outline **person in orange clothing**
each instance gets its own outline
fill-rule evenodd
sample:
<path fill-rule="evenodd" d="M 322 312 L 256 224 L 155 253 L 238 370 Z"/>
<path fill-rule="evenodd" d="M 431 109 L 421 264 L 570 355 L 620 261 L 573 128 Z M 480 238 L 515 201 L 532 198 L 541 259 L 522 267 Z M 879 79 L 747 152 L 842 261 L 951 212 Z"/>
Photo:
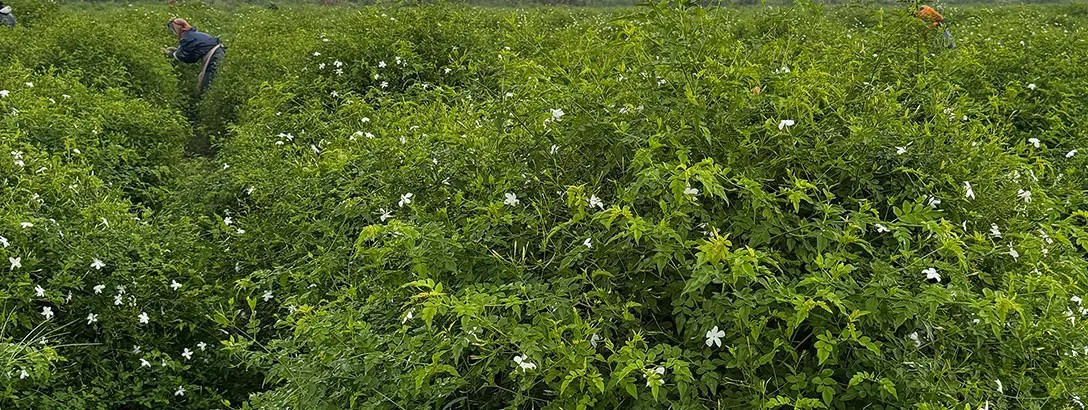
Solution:
<path fill-rule="evenodd" d="M 944 20 L 943 16 L 930 6 L 926 5 L 922 5 L 919 10 L 915 14 L 915 16 L 930 24 L 930 26 L 935 28 L 942 24 Z"/>
<path fill-rule="evenodd" d="M 922 5 L 914 15 L 933 28 L 944 26 L 944 37 L 948 48 L 955 48 L 955 43 L 948 28 L 945 24 L 945 19 L 941 14 L 931 7 L 927 5 Z"/>

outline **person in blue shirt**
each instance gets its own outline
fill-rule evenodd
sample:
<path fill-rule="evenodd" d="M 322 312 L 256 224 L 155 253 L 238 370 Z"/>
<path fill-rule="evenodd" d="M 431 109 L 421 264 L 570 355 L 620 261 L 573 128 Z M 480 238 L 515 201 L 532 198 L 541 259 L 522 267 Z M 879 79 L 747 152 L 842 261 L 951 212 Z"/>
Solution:
<path fill-rule="evenodd" d="M 0 0 L 0 24 L 7 26 L 10 28 L 14 28 L 16 24 L 16 19 L 12 13 L 12 8 L 6 5 Z"/>
<path fill-rule="evenodd" d="M 179 46 L 163 49 L 164 53 L 169 57 L 182 62 L 191 64 L 201 62 L 203 66 L 198 81 L 198 89 L 201 94 L 206 90 L 214 78 L 217 70 L 225 54 L 225 48 L 219 39 L 197 30 L 184 19 L 177 18 L 170 20 L 167 24 L 168 29 L 179 39 Z"/>

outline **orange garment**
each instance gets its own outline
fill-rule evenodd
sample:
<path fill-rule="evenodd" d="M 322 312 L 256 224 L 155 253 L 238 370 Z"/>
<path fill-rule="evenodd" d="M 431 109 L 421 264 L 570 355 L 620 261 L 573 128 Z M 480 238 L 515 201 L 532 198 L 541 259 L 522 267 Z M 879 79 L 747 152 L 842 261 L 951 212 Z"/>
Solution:
<path fill-rule="evenodd" d="M 930 24 L 931 27 L 936 27 L 942 23 L 944 19 L 942 15 L 932 8 L 924 4 L 915 14 L 918 18 Z"/>

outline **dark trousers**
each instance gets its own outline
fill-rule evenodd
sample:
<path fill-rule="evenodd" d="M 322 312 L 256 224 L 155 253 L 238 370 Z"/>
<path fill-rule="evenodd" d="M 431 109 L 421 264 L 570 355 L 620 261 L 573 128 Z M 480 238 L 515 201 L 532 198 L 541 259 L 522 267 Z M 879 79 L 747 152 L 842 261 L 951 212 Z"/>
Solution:
<path fill-rule="evenodd" d="M 225 55 L 225 49 L 219 47 L 212 55 L 203 76 L 203 80 L 199 85 L 199 91 L 202 93 L 207 90 L 216 75 L 217 71 L 222 60 Z"/>

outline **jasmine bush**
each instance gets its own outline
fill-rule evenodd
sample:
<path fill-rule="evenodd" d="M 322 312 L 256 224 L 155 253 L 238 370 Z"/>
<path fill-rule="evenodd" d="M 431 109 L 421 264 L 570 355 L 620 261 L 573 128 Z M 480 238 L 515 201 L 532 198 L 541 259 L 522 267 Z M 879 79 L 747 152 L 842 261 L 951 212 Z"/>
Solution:
<path fill-rule="evenodd" d="M 178 13 L 220 31 L 230 51 L 214 88 L 196 103 L 182 98 L 191 73 L 176 77 L 163 62 L 118 56 L 131 79 L 117 82 L 73 70 L 103 61 L 53 62 L 27 50 L 4 69 L 0 109 L 10 113 L 0 123 L 3 182 L 4 327 L 0 327 L 0 402 L 7 408 L 906 408 L 1080 408 L 1085 382 L 1086 261 L 1084 101 L 1076 96 L 1088 81 L 1081 47 L 1082 18 L 1062 6 L 951 9 L 959 48 L 949 51 L 903 9 L 797 7 L 733 11 L 663 3 L 607 13 L 561 9 L 502 11 L 448 5 L 338 9 L 237 9 L 233 15 L 200 5 L 94 12 L 135 18 L 128 32 L 150 46 L 166 16 Z M 184 158 L 180 146 L 193 130 L 212 135 L 217 153 L 211 158 Z"/>

